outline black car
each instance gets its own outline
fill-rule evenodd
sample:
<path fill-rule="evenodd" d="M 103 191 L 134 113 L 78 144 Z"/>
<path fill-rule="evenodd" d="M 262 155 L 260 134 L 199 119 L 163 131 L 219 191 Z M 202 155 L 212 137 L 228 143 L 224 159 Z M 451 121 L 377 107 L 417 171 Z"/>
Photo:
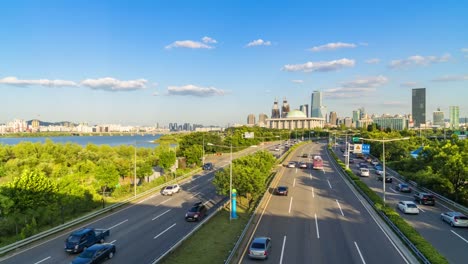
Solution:
<path fill-rule="evenodd" d="M 207 212 L 207 207 L 202 203 L 204 202 L 198 202 L 194 204 L 185 215 L 185 220 L 188 221 L 198 221 L 205 216 Z"/>
<path fill-rule="evenodd" d="M 287 196 L 288 194 L 288 187 L 286 186 L 278 186 L 275 190 L 275 194 L 280 195 L 282 195 Z"/>
<path fill-rule="evenodd" d="M 385 178 L 385 182 L 388 183 L 392 183 L 393 181 L 393 177 L 388 175 L 386 175 Z M 383 179 L 383 175 L 378 175 L 378 180 L 382 181 Z"/>
<path fill-rule="evenodd" d="M 80 255 L 79 255 L 70 263 L 75 264 L 90 264 L 101 263 L 107 259 L 112 259 L 116 251 L 115 245 L 111 244 L 96 244 L 84 250 Z"/>
<path fill-rule="evenodd" d="M 203 166 L 203 170 L 213 170 L 214 166 L 213 167 L 213 163 L 209 162 L 207 164 L 206 162 Z"/>

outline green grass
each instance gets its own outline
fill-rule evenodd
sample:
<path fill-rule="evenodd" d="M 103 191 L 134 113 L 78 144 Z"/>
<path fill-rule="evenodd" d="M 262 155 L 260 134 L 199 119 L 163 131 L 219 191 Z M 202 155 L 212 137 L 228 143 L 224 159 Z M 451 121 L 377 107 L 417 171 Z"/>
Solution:
<path fill-rule="evenodd" d="M 203 226 L 174 251 L 161 261 L 162 264 L 171 264 L 214 263 L 224 263 L 237 240 L 249 219 L 249 214 L 242 208 L 238 207 L 238 214 L 239 218 L 231 221 L 229 221 L 229 210 L 224 209 L 220 211 Z"/>

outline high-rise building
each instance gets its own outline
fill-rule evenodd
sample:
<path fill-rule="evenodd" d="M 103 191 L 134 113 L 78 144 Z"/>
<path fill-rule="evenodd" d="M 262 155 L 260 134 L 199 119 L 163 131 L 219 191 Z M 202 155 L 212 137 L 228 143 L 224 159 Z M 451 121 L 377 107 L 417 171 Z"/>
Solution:
<path fill-rule="evenodd" d="M 303 104 L 305 105 L 301 105 L 299 110 L 305 113 L 308 118 L 309 116 L 309 108 L 308 104 Z"/>
<path fill-rule="evenodd" d="M 408 121 L 406 117 L 398 116 L 383 116 L 379 117 L 374 117 L 372 121 L 383 129 L 389 128 L 392 130 L 398 130 L 400 131 L 408 128 Z"/>
<path fill-rule="evenodd" d="M 247 118 L 247 124 L 249 125 L 253 125 L 251 126 L 255 125 L 256 121 L 255 123 L 255 115 L 253 114 L 249 114 Z"/>
<path fill-rule="evenodd" d="M 278 102 L 275 98 L 274 104 L 272 110 L 271 118 L 279 118 L 281 117 L 279 108 L 278 103 Z"/>
<path fill-rule="evenodd" d="M 426 89 L 424 88 L 414 88 L 416 89 L 412 89 L 412 115 L 414 123 L 414 127 L 421 127 L 422 123 L 425 127 L 426 121 Z"/>
<path fill-rule="evenodd" d="M 332 125 L 337 125 L 337 113 L 333 111 L 331 113 L 330 111 L 329 119 L 329 123 Z"/>
<path fill-rule="evenodd" d="M 433 113 L 433 124 L 436 126 L 443 127 L 445 126 L 444 119 L 444 112 L 440 111 L 440 108 L 438 108 L 436 112 L 435 110 Z"/>
<path fill-rule="evenodd" d="M 281 111 L 281 118 L 286 118 L 288 113 L 290 112 L 290 108 L 289 104 L 286 99 L 285 97 L 283 100 L 283 103 Z"/>
<path fill-rule="evenodd" d="M 310 117 L 324 118 L 324 112 L 322 112 L 326 109 L 322 104 L 322 92 L 318 91 L 314 91 L 311 95 L 311 113 Z"/>
<path fill-rule="evenodd" d="M 352 122 L 356 124 L 360 119 L 361 113 L 359 109 L 357 110 L 353 110 L 352 118 Z"/>
<path fill-rule="evenodd" d="M 262 113 L 259 114 L 258 125 L 262 127 L 266 126 L 266 120 L 268 117 L 266 114 Z"/>
<path fill-rule="evenodd" d="M 459 129 L 459 106 L 449 106 L 449 110 L 450 126 L 451 129 Z"/>

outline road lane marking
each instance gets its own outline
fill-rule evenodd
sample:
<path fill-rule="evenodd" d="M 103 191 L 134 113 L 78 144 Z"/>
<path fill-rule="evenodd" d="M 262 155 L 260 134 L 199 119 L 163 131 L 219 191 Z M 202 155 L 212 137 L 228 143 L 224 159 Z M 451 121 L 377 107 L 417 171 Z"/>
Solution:
<path fill-rule="evenodd" d="M 170 198 L 160 203 L 160 205 L 165 203 L 171 200 L 173 198 Z"/>
<path fill-rule="evenodd" d="M 354 243 L 361 259 L 363 264 L 367 264 L 366 263 L 360 250 L 358 245 L 354 240 Z"/>
<path fill-rule="evenodd" d="M 293 186 L 294 187 L 295 187 L 296 179 L 294 177 Z"/>
<path fill-rule="evenodd" d="M 446 208 L 446 209 L 451 211 L 452 209 L 440 203 L 437 204 L 445 208 Z"/>
<path fill-rule="evenodd" d="M 422 208 L 418 207 L 419 210 L 423 212 L 425 212 Z"/>
<path fill-rule="evenodd" d="M 315 215 L 315 220 L 317 235 L 318 240 L 320 237 L 319 233 L 318 222 L 316 212 Z"/>
<path fill-rule="evenodd" d="M 340 205 L 340 204 L 336 198 L 336 203 L 337 203 L 339 208 L 342 215 L 343 217 L 344 215 L 344 214 Z"/>
<path fill-rule="evenodd" d="M 192 197 L 191 195 L 190 199 L 195 197 L 201 193 L 202 192 L 199 192 L 195 193 Z"/>
<path fill-rule="evenodd" d="M 468 240 L 467 240 L 457 233 L 455 231 L 451 230 L 450 231 L 456 235 L 465 242 L 468 243 Z"/>
<path fill-rule="evenodd" d="M 189 191 L 194 188 L 198 186 L 199 185 L 194 185 L 196 186 L 191 187 L 188 189 L 186 190 Z"/>
<path fill-rule="evenodd" d="M 298 171 L 296 167 L 295 172 L 297 175 L 297 171 Z"/>
<path fill-rule="evenodd" d="M 289 211 L 289 215 L 291 212 L 291 210 L 293 198 L 292 196 L 290 200 Z"/>
<path fill-rule="evenodd" d="M 312 197 L 315 198 L 314 189 L 312 186 Z"/>
<path fill-rule="evenodd" d="M 395 193 L 397 193 L 392 187 L 388 187 Z"/>
<path fill-rule="evenodd" d="M 330 188 L 331 190 L 332 188 L 331 184 L 328 179 L 327 181 Z"/>
<path fill-rule="evenodd" d="M 169 227 L 162 232 L 153 238 L 156 239 L 160 236 L 162 235 L 170 229 L 176 225 L 176 223 L 175 223 Z"/>
<path fill-rule="evenodd" d="M 35 264 L 41 263 L 51 258 L 51 256 L 48 257 L 33 264 Z"/>
<path fill-rule="evenodd" d="M 167 210 L 159 215 L 153 218 L 152 221 L 153 221 L 162 216 L 172 210 L 170 209 Z"/>
<path fill-rule="evenodd" d="M 117 240 L 114 240 L 108 243 L 113 244 L 116 242 L 116 241 Z"/>
<path fill-rule="evenodd" d="M 279 264 L 282 264 L 283 256 L 284 254 L 284 250 L 286 241 L 286 236 L 284 236 L 282 247 L 281 253 L 280 260 Z"/>
<path fill-rule="evenodd" d="M 114 228 L 128 221 L 128 219 L 127 219 L 123 221 L 107 229 L 109 229 L 109 230 Z"/>

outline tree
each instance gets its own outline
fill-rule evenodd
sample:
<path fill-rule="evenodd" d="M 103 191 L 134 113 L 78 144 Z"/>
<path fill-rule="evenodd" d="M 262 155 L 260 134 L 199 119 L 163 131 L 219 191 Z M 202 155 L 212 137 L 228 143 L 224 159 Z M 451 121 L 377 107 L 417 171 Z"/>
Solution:
<path fill-rule="evenodd" d="M 104 197 L 105 191 L 106 193 L 109 188 L 113 188 L 118 184 L 119 180 L 119 175 L 117 170 L 115 166 L 111 163 L 105 162 L 106 161 L 102 161 L 100 162 L 99 162 L 95 171 L 95 182 L 97 186 L 101 191 Z"/>
<path fill-rule="evenodd" d="M 175 152 L 170 149 L 164 149 L 160 154 L 158 163 L 160 167 L 161 167 L 165 170 L 168 170 L 174 165 L 176 161 L 176 157 Z"/>
<path fill-rule="evenodd" d="M 203 150 L 202 146 L 200 145 L 192 145 L 184 150 L 182 153 L 182 155 L 186 158 L 187 162 L 187 164 L 194 164 L 198 166 L 201 165 L 201 161 Z"/>

